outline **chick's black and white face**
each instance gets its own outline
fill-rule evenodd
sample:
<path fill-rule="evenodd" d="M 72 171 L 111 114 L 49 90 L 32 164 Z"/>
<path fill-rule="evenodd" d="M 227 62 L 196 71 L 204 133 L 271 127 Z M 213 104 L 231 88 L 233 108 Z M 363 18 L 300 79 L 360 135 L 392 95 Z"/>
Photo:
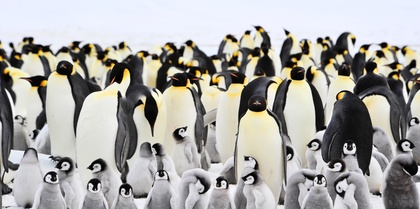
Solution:
<path fill-rule="evenodd" d="M 342 197 L 344 197 L 346 191 L 349 185 L 348 184 L 347 179 L 343 179 L 343 180 L 337 183 L 335 187 L 335 190 L 338 195 Z"/>
<path fill-rule="evenodd" d="M 182 128 L 183 129 L 179 129 L 178 133 L 179 137 L 180 135 L 183 139 L 186 135 L 186 129 Z"/>
<path fill-rule="evenodd" d="M 127 198 L 132 196 L 132 192 L 130 188 L 121 188 L 120 193 L 120 195 Z"/>
<path fill-rule="evenodd" d="M 244 181 L 245 184 L 250 185 L 254 184 L 255 180 L 254 176 L 250 175 L 249 176 L 248 175 Z"/>
<path fill-rule="evenodd" d="M 60 170 L 65 171 L 69 171 L 71 167 L 70 163 L 68 162 L 63 162 L 62 161 Z"/>
<path fill-rule="evenodd" d="M 335 164 L 334 162 L 333 169 L 331 170 L 336 171 L 337 171 L 337 172 L 341 170 L 342 168 L 342 163 L 338 162 L 336 162 Z"/>
<path fill-rule="evenodd" d="M 315 151 L 319 149 L 320 145 L 318 142 L 312 142 L 311 145 L 310 149 L 313 151 Z"/>
<path fill-rule="evenodd" d="M 356 153 L 356 146 L 354 142 L 346 142 L 343 146 L 343 154 L 346 155 L 355 155 Z"/>
<path fill-rule="evenodd" d="M 205 188 L 203 184 L 202 184 L 200 180 L 198 180 L 195 185 L 195 187 L 196 187 L 199 194 L 202 194 L 204 192 Z"/>
<path fill-rule="evenodd" d="M 254 168 L 257 163 L 255 159 L 256 158 L 254 158 L 250 156 L 246 156 L 245 155 L 244 160 L 245 167 L 249 167 Z"/>
<path fill-rule="evenodd" d="M 326 187 L 327 184 L 326 179 L 323 175 L 317 175 L 314 180 L 314 186 L 317 187 Z"/>
<path fill-rule="evenodd" d="M 53 184 L 57 184 L 58 182 L 58 177 L 56 173 L 54 172 L 50 172 L 46 174 L 44 178 L 44 180 L 46 183 Z"/>
<path fill-rule="evenodd" d="M 215 189 L 227 189 L 228 187 L 228 183 L 225 179 L 221 179 L 221 180 L 216 179 Z"/>
<path fill-rule="evenodd" d="M 401 143 L 401 147 L 402 151 L 406 152 L 410 152 L 414 149 L 412 149 L 412 145 L 409 141 L 405 141 Z"/>
<path fill-rule="evenodd" d="M 155 174 L 155 180 L 167 180 L 169 179 L 168 176 L 167 172 L 163 170 L 159 170 L 161 171 L 157 171 Z"/>
<path fill-rule="evenodd" d="M 88 191 L 92 193 L 97 193 L 101 192 L 101 184 L 99 183 L 95 184 L 91 183 L 88 183 Z"/>

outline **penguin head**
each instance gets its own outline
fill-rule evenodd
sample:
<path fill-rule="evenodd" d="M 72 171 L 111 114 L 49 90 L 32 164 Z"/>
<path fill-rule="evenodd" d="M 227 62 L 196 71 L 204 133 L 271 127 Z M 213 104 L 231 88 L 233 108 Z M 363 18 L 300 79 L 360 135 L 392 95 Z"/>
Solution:
<path fill-rule="evenodd" d="M 339 67 L 338 71 L 338 75 L 341 76 L 350 76 L 351 70 L 351 69 L 350 65 L 349 65 L 345 63 L 344 63 Z"/>
<path fill-rule="evenodd" d="M 28 135 L 31 140 L 35 140 L 38 135 L 40 131 L 37 129 L 35 129 L 28 134 L 30 135 Z"/>
<path fill-rule="evenodd" d="M 61 75 L 68 75 L 66 76 L 74 74 L 75 72 L 73 65 L 69 62 L 65 60 L 60 61 L 57 65 L 56 72 Z"/>
<path fill-rule="evenodd" d="M 295 156 L 295 152 L 292 146 L 288 145 L 286 145 L 286 155 L 287 161 L 291 161 L 294 157 Z"/>
<path fill-rule="evenodd" d="M 385 49 L 389 47 L 389 44 L 387 42 L 383 42 L 378 45 L 383 49 Z"/>
<path fill-rule="evenodd" d="M 152 150 L 154 154 L 158 156 L 162 156 L 166 155 L 166 151 L 163 145 L 159 143 L 156 143 L 152 145 Z"/>
<path fill-rule="evenodd" d="M 187 40 L 185 43 L 186 46 L 191 47 L 195 47 L 195 43 L 191 40 Z"/>
<path fill-rule="evenodd" d="M 27 122 L 26 118 L 20 115 L 16 115 L 14 118 L 14 123 L 18 123 L 23 126 L 27 126 Z"/>
<path fill-rule="evenodd" d="M 148 142 L 143 142 L 140 146 L 140 156 L 143 157 L 148 157 L 153 156 L 152 148 L 150 143 Z"/>
<path fill-rule="evenodd" d="M 242 179 L 246 185 L 252 185 L 256 184 L 260 180 L 259 178 L 258 171 L 254 171 L 242 177 Z"/>
<path fill-rule="evenodd" d="M 317 175 L 316 175 L 313 182 L 315 184 L 312 186 L 317 187 L 326 187 L 327 185 L 327 181 L 324 175 L 320 174 L 319 174 Z"/>
<path fill-rule="evenodd" d="M 407 139 L 401 139 L 397 144 L 397 150 L 399 150 L 401 152 L 407 153 L 412 152 L 412 151 L 415 147 L 414 143 Z"/>
<path fill-rule="evenodd" d="M 246 30 L 244 33 L 244 35 L 250 35 L 251 34 L 251 30 Z"/>
<path fill-rule="evenodd" d="M 70 172 L 74 170 L 74 161 L 69 157 L 64 157 L 60 159 L 60 160 L 55 167 L 56 168 L 59 170 L 64 171 L 66 173 Z"/>
<path fill-rule="evenodd" d="M 27 148 L 24 153 L 22 158 L 21 163 L 36 163 L 40 162 L 38 160 L 38 154 L 36 149 L 32 148 Z"/>
<path fill-rule="evenodd" d="M 171 78 L 172 82 L 172 86 L 180 87 L 187 86 L 189 82 L 187 75 L 184 73 L 178 73 L 174 74 Z"/>
<path fill-rule="evenodd" d="M 155 181 L 160 180 L 170 181 L 169 175 L 168 174 L 166 170 L 159 170 L 155 173 L 155 176 L 154 177 Z"/>
<path fill-rule="evenodd" d="M 367 73 L 371 72 L 375 72 L 373 71 L 377 70 L 377 63 L 373 62 L 368 62 L 367 64 L 366 62 L 365 69 Z"/>
<path fill-rule="evenodd" d="M 127 183 L 123 183 L 120 187 L 119 189 L 119 193 L 122 197 L 127 198 L 132 197 L 133 195 L 132 190 L 133 190 L 131 185 Z"/>
<path fill-rule="evenodd" d="M 333 172 L 344 172 L 346 170 L 346 166 L 345 162 L 341 159 L 337 158 L 339 159 L 334 159 L 329 162 L 327 166 L 327 169 Z"/>
<path fill-rule="evenodd" d="M 247 78 L 246 77 L 244 73 L 237 71 L 232 70 L 228 70 L 230 76 L 232 81 L 232 83 L 243 84 L 245 84 Z"/>
<path fill-rule="evenodd" d="M 90 180 L 87 185 L 87 190 L 90 192 L 95 194 L 101 192 L 102 186 L 100 180 L 96 178 L 94 178 Z"/>
<path fill-rule="evenodd" d="M 259 168 L 259 165 L 257 161 L 254 157 L 250 156 L 244 156 L 244 167 L 248 167 L 253 168 L 256 170 L 260 169 Z"/>
<path fill-rule="evenodd" d="M 33 77 L 20 78 L 25 80 L 28 81 L 31 85 L 33 87 L 45 87 L 47 84 L 47 78 L 43 76 L 31 76 Z"/>
<path fill-rule="evenodd" d="M 315 138 L 316 139 L 311 140 L 307 145 L 308 148 L 313 151 L 318 151 L 321 147 L 321 142 L 320 140 Z"/>
<path fill-rule="evenodd" d="M 220 176 L 216 178 L 215 183 L 215 189 L 219 190 L 223 189 L 225 190 L 229 188 L 229 184 L 225 177 L 221 176 Z"/>
<path fill-rule="evenodd" d="M 99 158 L 95 160 L 86 168 L 92 171 L 92 173 L 97 173 L 105 170 L 106 168 L 107 170 L 107 163 L 101 158 Z"/>
<path fill-rule="evenodd" d="M 261 33 L 265 31 L 264 30 L 261 26 L 254 26 L 254 27 L 257 31 Z"/>
<path fill-rule="evenodd" d="M 133 70 L 131 66 L 129 64 L 125 63 L 119 63 L 115 64 L 111 71 L 110 76 L 110 80 L 111 80 L 110 84 L 115 83 L 119 83 L 119 84 L 123 82 L 123 80 L 128 79 L 130 79 L 130 72 L 134 71 Z"/>
<path fill-rule="evenodd" d="M 265 110 L 266 110 L 267 106 L 267 102 L 265 98 L 263 96 L 257 95 L 255 95 L 251 97 L 248 102 L 248 108 L 250 111 L 257 112 L 261 112 Z"/>
<path fill-rule="evenodd" d="M 45 183 L 52 184 L 58 184 L 59 181 L 57 173 L 55 171 L 51 171 L 49 172 L 45 175 L 43 180 L 44 180 Z"/>
<path fill-rule="evenodd" d="M 348 155 L 354 155 L 352 156 L 356 155 L 356 144 L 351 140 L 347 140 L 343 145 L 343 155 L 347 156 Z"/>
<path fill-rule="evenodd" d="M 290 78 L 293 80 L 304 80 L 305 76 L 305 69 L 302 67 L 297 66 L 299 67 L 295 67 L 291 70 L 290 74 Z"/>
<path fill-rule="evenodd" d="M 353 95 L 351 94 L 355 95 L 354 94 L 347 90 L 344 90 L 340 91 L 338 94 L 337 92 L 336 99 L 337 101 L 341 100 L 347 97 L 348 96 Z"/>
<path fill-rule="evenodd" d="M 363 53 L 367 53 L 365 52 L 368 51 L 371 45 L 372 44 L 366 44 L 362 45 L 359 49 L 359 52 Z"/>
<path fill-rule="evenodd" d="M 410 119 L 409 123 L 409 127 L 415 126 L 420 124 L 420 122 L 418 118 L 416 117 L 414 117 Z"/>
<path fill-rule="evenodd" d="M 174 136 L 175 140 L 181 140 L 185 138 L 186 136 L 187 126 L 183 127 L 181 127 L 176 129 L 173 133 L 173 138 Z"/>
<path fill-rule="evenodd" d="M 347 175 L 340 175 L 339 178 L 338 176 L 334 182 L 334 187 L 337 194 L 338 195 L 343 198 L 344 198 L 345 193 L 349 185 L 347 180 L 348 174 L 347 172 Z"/>

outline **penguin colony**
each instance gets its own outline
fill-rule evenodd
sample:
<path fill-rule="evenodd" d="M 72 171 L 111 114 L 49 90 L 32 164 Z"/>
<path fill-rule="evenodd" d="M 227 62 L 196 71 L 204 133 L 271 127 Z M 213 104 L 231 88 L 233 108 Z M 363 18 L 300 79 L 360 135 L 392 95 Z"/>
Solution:
<path fill-rule="evenodd" d="M 419 69 L 420 53 L 409 46 L 393 46 L 385 42 L 362 45 L 359 49 L 355 49 L 356 36 L 349 32 L 343 32 L 335 41 L 328 37 L 318 37 L 314 43 L 308 39 L 298 39 L 292 32 L 285 30 L 286 38 L 279 52 L 275 52 L 266 29 L 255 25 L 255 31 L 247 30 L 239 39 L 230 33 L 220 43 L 217 54 L 210 56 L 203 52 L 194 41 L 188 40 L 178 47 L 172 42 L 135 53 L 124 41 L 115 46 L 104 47 L 94 43 L 73 42 L 54 53 L 48 45 L 38 44 L 33 37 L 26 37 L 17 45 L 10 43 L 11 53 L 0 43 L 0 101 L 2 194 L 13 194 L 17 206 L 31 208 L 138 208 L 134 200 L 145 199 L 144 208 L 200 209 L 215 208 L 275 209 L 279 204 L 289 208 L 372 208 L 368 195 L 381 195 L 385 208 L 419 208 L 418 192 L 414 180 L 420 161 L 419 152 L 420 83 Z M 42 170 L 38 158 L 40 153 L 51 156 L 57 170 L 46 172 Z M 11 149 L 25 151 L 20 164 L 13 164 L 8 159 Z M 213 163 L 225 164 L 219 177 L 212 179 L 208 171 Z M 13 182 L 6 182 L 4 175 L 12 176 Z"/>

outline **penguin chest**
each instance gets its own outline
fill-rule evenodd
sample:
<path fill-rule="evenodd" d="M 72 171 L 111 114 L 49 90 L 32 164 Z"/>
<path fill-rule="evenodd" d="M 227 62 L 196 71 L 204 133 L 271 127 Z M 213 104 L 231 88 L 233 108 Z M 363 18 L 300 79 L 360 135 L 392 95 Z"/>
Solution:
<path fill-rule="evenodd" d="M 33 54 L 29 54 L 25 60 L 21 67 L 21 70 L 27 73 L 31 76 L 41 75 L 42 77 L 45 74 L 43 65 L 39 56 Z"/>
<path fill-rule="evenodd" d="M 36 119 L 41 112 L 43 108 L 42 107 L 42 102 L 39 95 L 36 87 L 32 87 L 30 90 L 29 95 L 27 106 L 27 128 L 28 132 L 32 131 L 32 130 L 36 129 L 36 127 L 35 123 Z"/>
<path fill-rule="evenodd" d="M 410 106 L 410 110 L 411 110 L 412 117 L 415 117 L 420 118 L 420 92 L 418 91 L 415 95 Z"/>

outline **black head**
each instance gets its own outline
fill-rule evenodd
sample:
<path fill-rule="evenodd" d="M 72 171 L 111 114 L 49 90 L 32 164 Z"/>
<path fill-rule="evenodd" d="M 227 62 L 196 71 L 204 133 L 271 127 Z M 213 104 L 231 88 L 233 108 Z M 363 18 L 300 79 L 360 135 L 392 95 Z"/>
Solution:
<path fill-rule="evenodd" d="M 148 142 L 143 142 L 140 146 L 140 156 L 144 157 L 148 157 L 153 155 L 151 144 Z"/>
<path fill-rule="evenodd" d="M 43 76 L 31 76 L 33 77 L 24 78 L 20 78 L 26 80 L 30 83 L 32 87 L 43 87 L 47 85 L 47 78 Z"/>
<path fill-rule="evenodd" d="M 92 193 L 97 193 L 101 192 L 101 185 L 102 187 L 100 180 L 96 178 L 94 178 L 90 180 L 87 185 L 87 190 Z"/>
<path fill-rule="evenodd" d="M 366 62 L 365 68 L 367 72 L 372 72 L 377 68 L 377 64 L 374 62 L 368 62 L 367 64 Z"/>
<path fill-rule="evenodd" d="M 156 143 L 152 145 L 152 149 L 155 151 L 155 155 L 160 156 L 164 156 L 166 153 L 166 151 L 163 145 L 159 143 Z"/>
<path fill-rule="evenodd" d="M 65 60 L 60 61 L 57 65 L 56 72 L 61 75 L 67 75 L 67 76 L 72 74 L 74 73 L 74 69 L 73 65 L 69 62 Z"/>
<path fill-rule="evenodd" d="M 294 147 L 292 147 L 288 145 L 286 145 L 286 153 L 287 161 L 288 161 L 292 160 L 295 154 L 295 152 L 293 148 Z"/>
<path fill-rule="evenodd" d="M 215 183 L 215 189 L 227 189 L 229 188 L 229 184 L 226 178 L 222 176 L 220 176 L 216 178 Z"/>
<path fill-rule="evenodd" d="M 327 185 L 327 181 L 324 175 L 320 174 L 319 174 L 315 176 L 314 181 L 314 186 L 322 187 L 326 187 Z"/>
<path fill-rule="evenodd" d="M 412 117 L 414 118 L 411 118 L 409 123 L 409 127 L 415 126 L 419 124 L 420 124 L 420 122 L 418 118 L 416 117 Z"/>
<path fill-rule="evenodd" d="M 185 43 L 186 45 L 190 47 L 194 47 L 194 42 L 191 40 L 187 40 Z"/>
<path fill-rule="evenodd" d="M 405 153 L 411 153 L 412 151 L 415 147 L 414 143 L 411 141 L 407 139 L 400 139 L 402 140 L 398 141 L 397 146 L 398 147 L 396 147 L 398 151 Z"/>
<path fill-rule="evenodd" d="M 264 29 L 260 26 L 254 26 L 254 28 L 258 31 L 262 30 Z"/>
<path fill-rule="evenodd" d="M 250 156 L 244 156 L 244 161 L 245 167 L 250 167 L 256 169 L 254 170 L 259 170 L 259 166 L 258 162 L 254 157 Z"/>
<path fill-rule="evenodd" d="M 158 170 L 155 174 L 154 179 L 156 180 L 154 181 L 159 180 L 165 180 L 170 181 L 169 175 L 168 175 L 167 171 L 163 170 Z"/>
<path fill-rule="evenodd" d="M 347 178 L 348 178 L 350 173 L 348 172 L 346 173 L 344 173 L 337 177 L 334 182 L 334 187 L 337 194 L 338 195 L 343 198 L 344 198 L 345 193 L 349 185 Z"/>
<path fill-rule="evenodd" d="M 124 42 L 120 42 L 118 46 L 120 50 L 121 49 L 122 49 L 126 47 L 128 45 Z"/>
<path fill-rule="evenodd" d="M 127 69 L 129 73 L 133 71 L 131 66 L 129 64 L 125 63 L 118 63 L 116 64 L 115 64 L 110 74 L 110 76 L 111 84 L 115 82 L 117 83 L 121 83 L 123 81 L 125 72 Z"/>
<path fill-rule="evenodd" d="M 387 42 L 383 42 L 378 45 L 383 49 L 386 48 L 388 48 L 388 46 L 389 46 Z"/>
<path fill-rule="evenodd" d="M 115 66 L 118 62 L 117 60 L 111 59 L 106 59 L 104 63 L 106 67 L 111 67 Z"/>
<path fill-rule="evenodd" d="M 107 164 L 102 158 L 98 158 L 98 159 L 93 161 L 87 168 L 88 169 L 92 171 L 93 173 L 97 173 L 103 171 L 107 169 Z"/>
<path fill-rule="evenodd" d="M 244 33 L 244 34 L 249 35 L 251 34 L 251 30 L 246 30 Z"/>
<path fill-rule="evenodd" d="M 261 112 L 265 110 L 266 110 L 267 106 L 267 102 L 265 98 L 263 96 L 257 95 L 255 95 L 251 97 L 248 102 L 248 109 L 251 111 L 257 112 Z"/>
<path fill-rule="evenodd" d="M 351 69 L 350 65 L 346 64 L 343 63 L 339 68 L 338 71 L 338 75 L 343 76 L 350 76 L 351 70 Z"/>
<path fill-rule="evenodd" d="M 353 140 L 347 140 L 343 145 L 343 155 L 356 155 L 357 152 L 356 145 Z"/>
<path fill-rule="evenodd" d="M 187 86 L 188 82 L 188 78 L 186 74 L 184 73 L 178 73 L 174 74 L 171 78 L 172 82 L 172 85 L 178 87 Z"/>
<path fill-rule="evenodd" d="M 57 173 L 54 171 L 49 171 L 44 177 L 43 181 L 46 183 L 51 184 L 58 184 L 59 181 Z"/>
<path fill-rule="evenodd" d="M 122 196 L 128 198 L 126 197 L 130 197 L 134 194 L 132 193 L 133 191 L 132 187 L 131 185 L 127 183 L 123 183 L 120 187 L 119 190 L 119 194 Z"/>
<path fill-rule="evenodd" d="M 232 83 L 243 84 L 245 83 L 246 77 L 244 73 L 238 71 L 232 70 L 228 70 L 230 76 L 232 81 Z"/>
<path fill-rule="evenodd" d="M 245 184 L 249 185 L 253 185 L 259 183 L 260 179 L 260 175 L 258 175 L 258 171 L 254 171 L 242 177 L 242 181 L 243 180 Z"/>
<path fill-rule="evenodd" d="M 321 149 L 321 140 L 320 140 L 316 138 L 312 140 L 307 144 L 307 147 L 313 151 L 317 151 L 317 150 Z"/>
<path fill-rule="evenodd" d="M 375 52 L 376 57 L 381 58 L 386 58 L 386 57 L 383 51 L 378 50 L 376 51 Z"/>
<path fill-rule="evenodd" d="M 60 159 L 60 160 L 55 167 L 56 168 L 60 170 L 65 172 L 66 173 L 70 172 L 74 170 L 74 161 L 69 157 L 64 157 Z"/>
<path fill-rule="evenodd" d="M 173 136 L 177 141 L 180 140 L 184 139 L 186 136 L 187 126 L 183 127 L 181 127 L 176 129 L 173 133 Z"/>
<path fill-rule="evenodd" d="M 291 70 L 290 75 L 291 79 L 294 80 L 304 80 L 305 76 L 305 69 L 302 67 L 295 67 Z"/>
<path fill-rule="evenodd" d="M 339 159 L 334 159 L 329 162 L 328 165 L 327 164 L 329 170 L 336 172 L 344 172 L 346 169 L 346 165 L 344 161 L 342 159 L 338 158 Z"/>
<path fill-rule="evenodd" d="M 317 43 L 320 44 L 324 43 L 323 42 L 323 38 L 322 37 L 318 37 L 317 39 Z"/>

